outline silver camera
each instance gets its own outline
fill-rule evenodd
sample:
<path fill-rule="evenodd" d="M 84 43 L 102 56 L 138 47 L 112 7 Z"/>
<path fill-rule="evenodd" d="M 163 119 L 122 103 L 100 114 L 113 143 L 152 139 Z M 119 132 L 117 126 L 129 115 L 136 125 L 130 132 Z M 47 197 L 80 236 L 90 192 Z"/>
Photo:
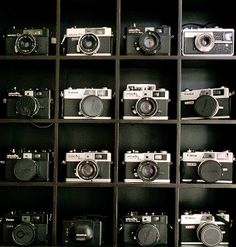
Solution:
<path fill-rule="evenodd" d="M 93 119 L 111 119 L 111 110 L 112 90 L 105 87 L 103 88 L 70 88 L 66 89 L 61 93 L 62 99 L 62 117 L 65 119 L 84 119 L 88 118 Z"/>
<path fill-rule="evenodd" d="M 232 183 L 233 177 L 233 167 L 234 157 L 233 153 L 228 151 L 228 150 L 220 152 L 208 151 L 198 151 L 188 150 L 187 152 L 183 152 L 182 161 L 183 162 L 182 167 L 182 182 L 196 182 L 219 183 Z"/>
<path fill-rule="evenodd" d="M 181 215 L 180 223 L 181 227 L 181 237 L 180 235 L 181 246 L 210 246 L 229 246 L 229 235 L 231 224 L 230 215 L 225 213 L 220 212 L 220 213 L 213 214 L 209 212 L 193 213 L 189 212 L 185 212 L 185 213 Z"/>
<path fill-rule="evenodd" d="M 111 182 L 111 164 L 112 162 L 111 157 L 111 153 L 105 150 L 99 152 L 99 151 L 78 152 L 75 150 L 66 153 L 65 159 L 66 167 L 66 181 L 69 182 Z"/>
<path fill-rule="evenodd" d="M 181 115 L 182 119 L 194 119 L 215 118 L 230 118 L 230 113 L 231 109 L 230 105 L 230 96 L 234 93 L 231 93 L 227 87 L 221 87 L 219 88 L 212 88 L 204 89 L 190 90 L 188 89 L 182 92 L 181 93 Z"/>
<path fill-rule="evenodd" d="M 139 151 L 132 150 L 134 151 L 128 151 L 124 154 L 125 176 L 124 182 L 145 182 L 166 183 L 170 183 L 170 172 L 171 158 L 171 154 L 166 151 L 154 152 L 139 153 Z"/>
<path fill-rule="evenodd" d="M 112 55 L 113 43 L 113 36 L 112 29 L 109 27 L 97 27 L 85 28 L 81 28 L 71 27 L 73 28 L 68 28 L 66 29 L 66 33 L 62 41 L 62 45 L 66 41 L 65 51 L 66 55 L 73 56 L 85 56 L 89 55 L 108 56 Z"/>
<path fill-rule="evenodd" d="M 169 91 L 163 88 L 157 90 L 155 84 L 128 84 L 126 90 L 123 91 L 123 97 L 122 101 L 123 101 L 124 112 L 123 119 L 134 120 L 146 119 L 149 120 L 168 120 L 168 111 L 169 95 Z"/>
<path fill-rule="evenodd" d="M 234 56 L 234 29 L 230 28 L 220 28 L 216 27 L 214 28 L 186 28 L 182 30 L 182 54 L 185 56 L 205 56 L 203 55 L 212 56 Z"/>

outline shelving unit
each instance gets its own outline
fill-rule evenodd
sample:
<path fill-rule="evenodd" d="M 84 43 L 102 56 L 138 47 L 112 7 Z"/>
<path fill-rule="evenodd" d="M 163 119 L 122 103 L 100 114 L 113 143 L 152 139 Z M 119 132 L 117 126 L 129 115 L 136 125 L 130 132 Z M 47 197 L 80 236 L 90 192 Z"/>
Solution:
<path fill-rule="evenodd" d="M 13 148 L 39 149 L 50 149 L 54 151 L 54 158 L 50 168 L 50 182 L 7 182 L 0 174 L 0 195 L 1 199 L 0 216 L 8 210 L 44 210 L 52 213 L 49 246 L 62 246 L 62 220 L 81 214 L 96 214 L 107 216 L 106 228 L 104 236 L 104 246 L 123 246 L 120 230 L 120 220 L 127 212 L 136 211 L 143 213 L 168 213 L 170 226 L 168 246 L 180 246 L 180 233 L 179 218 L 184 210 L 225 210 L 235 219 L 235 203 L 232 199 L 236 194 L 236 176 L 234 171 L 233 184 L 190 184 L 182 183 L 180 170 L 182 153 L 188 149 L 201 150 L 214 150 L 218 151 L 229 150 L 236 154 L 236 145 L 234 135 L 236 131 L 236 101 L 232 98 L 232 113 L 230 119 L 216 120 L 181 120 L 180 92 L 187 88 L 193 89 L 226 86 L 235 91 L 235 57 L 199 57 L 193 56 L 187 57 L 181 56 L 181 36 L 182 24 L 193 23 L 215 23 L 219 26 L 227 28 L 236 28 L 235 12 L 231 0 L 225 0 L 224 4 L 216 5 L 214 0 L 172 0 L 162 1 L 150 0 L 148 5 L 139 4 L 136 0 L 92 0 L 88 2 L 80 0 L 44 0 L 35 5 L 29 0 L 25 0 L 23 6 L 20 1 L 2 0 L 0 4 L 0 34 L 5 34 L 7 30 L 13 26 L 18 28 L 31 27 L 35 28 L 49 27 L 57 41 L 50 49 L 49 56 L 4 56 L 4 39 L 0 39 L 0 99 L 4 98 L 7 91 L 14 87 L 27 89 L 36 87 L 52 89 L 54 102 L 51 119 L 6 119 L 4 112 L 4 104 L 0 104 L 0 159 L 4 161 L 4 154 Z M 112 120 L 70 120 L 61 118 L 61 91 L 69 87 L 110 87 L 114 94 L 112 102 Z M 155 83 L 158 88 L 168 89 L 170 93 L 168 120 L 123 120 L 122 94 L 129 83 Z M 112 154 L 111 183 L 65 183 L 65 165 L 61 164 L 65 157 L 65 153 L 72 149 L 109 150 Z M 141 152 L 166 150 L 171 153 L 170 184 L 141 183 L 125 183 L 123 159 L 126 150 L 137 150 Z M 67 28 L 74 27 L 91 27 L 104 26 L 112 28 L 114 36 L 114 48 L 111 56 L 67 56 L 62 53 L 61 42 Z M 125 28 L 133 23 L 156 26 L 163 25 L 171 26 L 171 56 L 125 55 Z M 233 247 L 236 239 L 234 235 L 230 243 Z M 1 172 L 4 165 L 0 165 Z"/>

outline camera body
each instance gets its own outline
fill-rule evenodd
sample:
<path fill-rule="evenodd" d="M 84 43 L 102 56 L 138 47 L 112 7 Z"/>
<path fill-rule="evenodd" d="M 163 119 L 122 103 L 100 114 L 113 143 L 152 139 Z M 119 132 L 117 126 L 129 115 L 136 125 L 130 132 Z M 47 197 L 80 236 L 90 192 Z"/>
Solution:
<path fill-rule="evenodd" d="M 66 55 L 71 56 L 86 56 L 90 55 L 97 56 L 110 56 L 112 55 L 113 43 L 113 37 L 112 28 L 108 27 L 99 27 L 81 28 L 71 27 L 73 28 L 68 28 L 66 29 L 66 33 L 62 42 L 63 44 L 66 39 L 66 52 L 65 50 Z"/>
<path fill-rule="evenodd" d="M 128 84 L 126 90 L 123 91 L 123 107 L 124 111 L 123 115 L 123 119 L 130 120 L 139 120 L 143 119 L 148 120 L 168 120 L 168 111 L 169 95 L 169 91 L 163 88 L 157 90 L 155 84 Z"/>
<path fill-rule="evenodd" d="M 147 213 L 143 215 L 139 214 L 136 212 L 132 212 L 125 215 L 123 228 L 124 232 L 123 238 L 124 244 L 130 245 L 149 246 L 163 245 L 167 245 L 168 241 L 168 216 L 164 214 L 156 215 L 158 214 L 149 214 Z"/>
<path fill-rule="evenodd" d="M 112 90 L 105 87 L 103 88 L 78 88 L 74 89 L 70 88 L 63 90 L 62 95 L 62 117 L 65 119 L 88 119 L 86 118 L 93 119 L 111 119 L 111 114 Z"/>
<path fill-rule="evenodd" d="M 52 103 L 51 90 L 46 88 L 42 89 L 37 89 L 39 88 L 25 90 L 23 89 L 17 90 L 15 87 L 14 89 L 7 93 L 7 97 L 8 98 L 4 99 L 4 103 L 6 103 L 6 113 L 7 117 L 11 118 L 20 117 L 24 118 L 45 119 L 50 119 L 51 117 L 51 105 Z"/>
<path fill-rule="evenodd" d="M 140 27 L 142 26 L 137 27 L 136 24 L 131 25 L 133 26 L 127 27 L 126 38 L 126 54 L 129 55 L 170 55 L 171 51 L 171 27 L 169 26 L 164 25 L 155 27 Z"/>
<path fill-rule="evenodd" d="M 5 165 L 5 181 L 22 181 L 24 182 L 29 181 L 33 181 L 37 182 L 42 181 L 49 181 L 49 165 L 51 161 L 51 151 L 41 150 L 42 151 L 32 150 L 16 150 L 12 149 L 6 156 Z"/>
<path fill-rule="evenodd" d="M 5 38 L 5 51 L 6 55 L 48 55 L 49 53 L 49 40 L 50 38 L 49 29 L 44 27 L 36 29 L 32 28 L 17 29 L 13 28 L 8 31 Z"/>
<path fill-rule="evenodd" d="M 182 54 L 185 56 L 206 56 L 204 55 L 211 56 L 234 56 L 234 29 L 228 28 L 220 28 L 216 27 L 214 28 L 186 28 L 182 30 Z"/>
<path fill-rule="evenodd" d="M 207 151 L 198 151 L 188 150 L 187 152 L 183 152 L 182 161 L 182 182 L 196 182 L 219 183 L 233 183 L 233 168 L 234 156 L 232 152 L 226 151 L 219 152 Z"/>
<path fill-rule="evenodd" d="M 187 90 L 181 92 L 181 113 L 182 119 L 203 119 L 208 118 L 212 119 L 214 118 L 219 119 L 230 118 L 231 108 L 231 98 L 230 98 L 232 94 L 230 93 L 229 88 L 221 86 L 223 87 L 217 88 L 199 89 L 195 90 L 191 90 L 187 89 Z"/>
<path fill-rule="evenodd" d="M 181 232 L 180 237 L 181 245 L 185 245 L 187 246 L 191 245 L 210 246 L 229 246 L 229 238 L 230 218 L 229 214 L 221 213 L 213 214 L 209 212 L 193 213 L 189 212 L 185 212 L 185 213 L 181 215 L 180 223 L 181 227 L 180 230 Z"/>
<path fill-rule="evenodd" d="M 72 218 L 74 219 L 68 220 L 64 220 L 63 222 L 62 243 L 66 245 L 74 245 L 90 247 L 97 247 L 102 245 L 103 241 L 103 223 L 99 217 L 91 216 L 81 216 L 77 217 Z"/>
<path fill-rule="evenodd" d="M 105 150 L 99 151 L 93 151 L 83 152 L 85 151 L 78 152 L 75 150 L 66 153 L 65 157 L 66 167 L 66 181 L 71 182 L 111 182 L 111 166 L 112 162 L 111 157 L 111 153 Z"/>
<path fill-rule="evenodd" d="M 141 182 L 164 183 L 170 183 L 170 172 L 171 158 L 171 154 L 166 151 L 157 152 L 153 152 L 139 153 L 139 151 L 133 151 L 128 151 L 124 154 L 125 176 L 124 182 Z"/>
<path fill-rule="evenodd" d="M 49 214 L 42 212 L 27 212 L 13 211 L 4 215 L 2 223 L 2 242 L 7 245 L 14 245 L 16 244 L 21 246 L 38 245 L 47 245 L 48 241 Z"/>

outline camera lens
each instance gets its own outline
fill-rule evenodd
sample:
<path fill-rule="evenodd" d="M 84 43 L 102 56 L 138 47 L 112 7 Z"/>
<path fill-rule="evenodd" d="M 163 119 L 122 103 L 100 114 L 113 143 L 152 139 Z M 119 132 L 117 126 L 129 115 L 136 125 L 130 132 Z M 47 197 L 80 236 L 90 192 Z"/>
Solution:
<path fill-rule="evenodd" d="M 218 180 L 222 178 L 223 173 L 222 166 L 217 161 L 213 160 L 209 160 L 202 162 L 198 167 L 198 173 L 201 178 L 206 182 L 210 183 L 214 183 L 218 181 Z"/>
<path fill-rule="evenodd" d="M 222 232 L 219 226 L 215 224 L 206 222 L 205 222 L 201 224 L 200 224 L 197 229 L 197 234 L 198 238 L 205 246 L 209 247 L 213 247 L 217 246 L 222 242 L 223 238 Z"/>
<path fill-rule="evenodd" d="M 136 235 L 137 242 L 142 246 L 150 246 L 150 247 L 155 245 L 159 242 L 160 238 L 160 233 L 156 226 L 150 223 L 146 223 L 148 224 L 140 224 L 137 230 Z"/>
<path fill-rule="evenodd" d="M 35 230 L 33 225 L 28 223 L 23 223 L 18 225 L 13 229 L 12 233 L 12 237 L 15 243 L 22 246 L 26 246 L 32 244 L 35 238 Z"/>
<path fill-rule="evenodd" d="M 97 52 L 100 47 L 100 41 L 98 37 L 94 34 L 90 33 L 88 33 L 81 36 L 78 42 L 77 48 L 77 52 L 81 52 L 87 54 L 87 55 L 91 55 Z"/>
<path fill-rule="evenodd" d="M 156 114 L 158 107 L 157 103 L 154 99 L 149 97 L 139 99 L 136 103 L 136 111 L 138 114 L 139 115 L 144 118 L 146 117 L 150 117 Z"/>
<path fill-rule="evenodd" d="M 159 168 L 155 162 L 151 161 L 144 161 L 139 164 L 138 167 L 137 171 L 138 177 L 144 181 L 151 181 L 155 180 L 158 177 L 159 173 Z"/>
<path fill-rule="evenodd" d="M 31 54 L 34 50 L 35 52 L 36 46 L 36 40 L 34 36 L 28 34 L 24 34 L 19 36 L 18 36 L 15 42 L 16 51 L 17 51 L 21 54 L 26 54 L 24 55 Z"/>
<path fill-rule="evenodd" d="M 103 105 L 102 100 L 98 97 L 94 95 L 89 95 L 81 100 L 80 105 L 80 109 L 82 114 L 87 117 L 97 117 L 101 115 L 103 111 Z"/>
<path fill-rule="evenodd" d="M 35 97 L 27 96 L 23 96 L 18 98 L 16 102 L 16 113 L 24 117 L 32 117 L 37 114 L 40 108 L 40 106 L 39 102 Z"/>
<path fill-rule="evenodd" d="M 208 118 L 213 117 L 217 114 L 219 107 L 218 101 L 213 97 L 209 95 L 200 95 L 202 96 L 198 97 L 194 103 L 194 109 L 195 111 L 199 116 Z"/>
<path fill-rule="evenodd" d="M 202 33 L 198 35 L 195 38 L 195 45 L 196 47 L 199 51 L 204 53 L 205 52 L 210 52 L 213 48 L 215 44 L 215 40 L 213 34 L 209 33 Z"/>
<path fill-rule="evenodd" d="M 91 180 L 97 177 L 99 170 L 95 162 L 90 160 L 86 160 L 79 163 L 76 168 L 76 175 L 82 179 L 85 180 Z"/>
<path fill-rule="evenodd" d="M 156 54 L 157 52 L 160 48 L 161 42 L 160 43 L 160 38 L 159 34 L 153 31 L 147 31 L 140 36 L 138 44 L 139 44 L 139 48 L 146 54 Z"/>
<path fill-rule="evenodd" d="M 17 160 L 15 165 L 14 168 L 14 174 L 17 179 L 21 181 L 29 181 L 33 178 L 34 178 L 37 173 L 37 166 L 35 162 L 35 161 L 28 159 L 19 159 L 21 160 Z"/>

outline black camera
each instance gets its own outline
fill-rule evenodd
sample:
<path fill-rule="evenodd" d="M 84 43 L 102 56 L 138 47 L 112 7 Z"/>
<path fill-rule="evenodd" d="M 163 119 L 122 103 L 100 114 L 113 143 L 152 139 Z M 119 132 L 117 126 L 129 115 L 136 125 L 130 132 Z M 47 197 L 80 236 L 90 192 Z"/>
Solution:
<path fill-rule="evenodd" d="M 112 29 L 109 27 L 99 27 L 81 28 L 71 27 L 73 28 L 68 28 L 66 29 L 66 33 L 62 41 L 62 45 L 66 40 L 65 51 L 66 55 L 73 56 L 86 56 L 90 55 L 97 56 L 108 56 L 112 55 L 113 43 L 113 36 Z"/>
<path fill-rule="evenodd" d="M 185 56 L 223 56 L 234 56 L 234 29 L 228 28 L 217 28 L 219 27 L 212 28 L 208 28 L 186 28 L 182 30 L 182 54 Z"/>
<path fill-rule="evenodd" d="M 32 28 L 30 29 L 26 28 L 22 29 L 18 29 L 12 28 L 7 33 L 5 39 L 5 51 L 6 55 L 48 55 L 49 53 L 49 41 L 50 37 L 49 30 L 48 28 L 40 28 L 36 29 Z"/>
<path fill-rule="evenodd" d="M 126 40 L 126 54 L 129 55 L 164 55 L 170 55 L 171 51 L 171 27 L 165 25 L 154 27 L 137 27 L 136 24 L 131 25 L 133 26 L 127 27 Z"/>
<path fill-rule="evenodd" d="M 53 100 L 52 99 L 51 94 L 51 90 L 46 88 L 42 89 L 30 89 L 26 90 L 22 89 L 18 90 L 15 87 L 14 89 L 7 93 L 7 96 L 5 100 L 4 98 L 4 103 L 6 103 L 6 113 L 7 117 L 11 118 L 18 117 L 26 118 L 43 119 L 50 119 L 51 117 L 51 108 Z"/>
<path fill-rule="evenodd" d="M 48 231 L 49 221 L 50 215 L 44 212 L 27 212 L 13 211 L 4 215 L 2 222 L 2 242 L 7 245 L 14 245 L 16 244 L 20 246 L 39 245 L 48 245 Z"/>
<path fill-rule="evenodd" d="M 187 89 L 181 93 L 181 115 L 182 119 L 200 119 L 211 118 L 209 119 L 215 118 L 219 119 L 220 118 L 230 118 L 231 108 L 231 98 L 230 98 L 232 94 L 227 87 L 222 87 L 218 88 L 213 88 L 203 89 L 191 90 Z"/>
<path fill-rule="evenodd" d="M 209 212 L 204 212 L 196 213 L 186 212 L 181 215 L 180 223 L 181 227 L 180 229 L 181 233 L 180 236 L 181 246 L 188 246 L 192 245 L 213 247 L 214 246 L 229 246 L 229 234 L 231 225 L 230 214 L 220 213 L 213 214 Z"/>
<path fill-rule="evenodd" d="M 69 220 L 64 220 L 63 222 L 62 243 L 62 244 L 69 245 L 74 245 L 92 247 L 97 247 L 102 245 L 103 241 L 103 223 L 100 217 L 90 216 L 79 216 Z"/>
<path fill-rule="evenodd" d="M 207 151 L 196 151 L 188 150 L 187 152 L 183 152 L 182 161 L 182 182 L 196 182 L 219 183 L 232 183 L 233 177 L 233 168 L 234 156 L 232 152 L 226 151 L 219 152 Z"/>
<path fill-rule="evenodd" d="M 124 182 L 144 182 L 165 183 L 170 183 L 170 175 L 171 155 L 167 151 L 139 153 L 138 151 L 128 151 L 124 154 L 125 176 Z"/>
<path fill-rule="evenodd" d="M 105 150 L 101 151 L 92 151 L 84 152 L 86 151 L 76 152 L 76 149 L 66 153 L 65 164 L 66 162 L 66 181 L 71 182 L 111 182 L 111 163 L 112 165 L 111 157 L 111 153 Z"/>
<path fill-rule="evenodd" d="M 158 214 L 148 214 L 140 215 L 136 212 L 129 212 L 125 217 L 123 221 L 123 229 L 124 233 L 123 238 L 124 244 L 131 245 L 150 246 L 163 245 L 167 245 L 168 241 L 168 216 L 164 214 L 156 215 Z"/>
<path fill-rule="evenodd" d="M 32 150 L 16 150 L 12 149 L 6 156 L 5 165 L 5 181 L 24 181 L 22 182 L 30 181 L 49 181 L 49 165 L 51 161 L 52 153 L 51 151 L 41 150 L 42 151 Z"/>
<path fill-rule="evenodd" d="M 93 119 L 111 119 L 111 110 L 112 90 L 105 87 L 103 88 L 78 88 L 74 89 L 70 88 L 66 89 L 61 93 L 62 97 L 62 117 L 65 119 L 84 119 L 88 118 Z"/>
<path fill-rule="evenodd" d="M 157 90 L 155 84 L 128 84 L 126 90 L 123 91 L 123 109 L 124 107 L 123 119 L 132 120 L 139 120 L 143 119 L 148 120 L 168 120 L 168 104 L 170 100 L 169 97 L 169 91 L 163 88 Z"/>

